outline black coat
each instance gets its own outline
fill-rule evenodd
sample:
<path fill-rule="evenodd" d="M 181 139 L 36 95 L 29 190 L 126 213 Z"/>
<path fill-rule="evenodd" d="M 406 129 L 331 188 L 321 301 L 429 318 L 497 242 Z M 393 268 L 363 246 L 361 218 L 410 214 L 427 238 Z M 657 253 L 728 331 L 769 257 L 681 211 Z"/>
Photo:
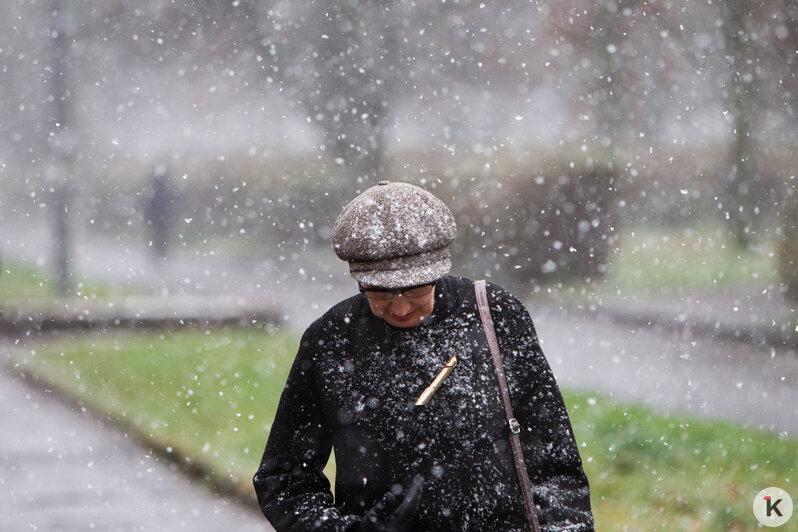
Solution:
<path fill-rule="evenodd" d="M 339 302 L 306 330 L 288 378 L 254 484 L 262 511 L 277 530 L 346 530 L 359 522 L 362 515 L 396 484 L 407 486 L 414 473 L 426 478 L 420 507 L 413 521 L 412 530 L 452 530 L 503 531 L 528 529 L 496 375 L 476 304 L 472 280 L 446 276 L 437 282 L 433 315 L 415 328 L 396 328 L 373 315 L 363 294 Z M 542 530 L 593 530 L 588 485 L 562 397 L 540 348 L 530 315 L 517 299 L 496 285 L 487 284 L 488 298 L 503 358 L 513 410 L 522 427 L 521 439 Z M 414 402 L 454 353 L 458 358 L 457 366 L 425 407 L 414 407 Z M 335 502 L 322 471 L 333 446 L 336 460 Z"/>

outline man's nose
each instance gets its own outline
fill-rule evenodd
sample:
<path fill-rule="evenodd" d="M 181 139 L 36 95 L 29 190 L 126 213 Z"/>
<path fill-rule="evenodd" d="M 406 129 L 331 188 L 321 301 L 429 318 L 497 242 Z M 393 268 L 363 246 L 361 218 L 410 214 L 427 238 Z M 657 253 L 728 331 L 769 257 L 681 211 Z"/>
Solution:
<path fill-rule="evenodd" d="M 411 303 L 407 299 L 401 295 L 398 295 L 391 299 L 391 311 L 394 315 L 398 316 L 402 316 L 407 315 L 411 311 L 412 307 Z"/>

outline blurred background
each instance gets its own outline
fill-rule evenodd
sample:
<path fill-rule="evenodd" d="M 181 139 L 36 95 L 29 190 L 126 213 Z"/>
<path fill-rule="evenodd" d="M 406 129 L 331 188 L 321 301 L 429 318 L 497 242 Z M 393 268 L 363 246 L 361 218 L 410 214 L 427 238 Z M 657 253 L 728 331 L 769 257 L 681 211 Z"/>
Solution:
<path fill-rule="evenodd" d="M 328 307 L 356 290 L 329 245 L 331 223 L 351 197 L 384 179 L 412 182 L 431 191 L 451 206 L 458 223 L 452 273 L 504 284 L 530 306 L 543 345 L 568 401 L 591 481 L 600 530 L 754 530 L 751 499 L 764 486 L 794 483 L 798 425 L 792 410 L 798 378 L 798 244 L 798 5 L 791 0 L 674 2 L 669 0 L 459 1 L 176 1 L 8 0 L 0 33 L 0 313 L 7 351 L 7 386 L 24 381 L 57 393 L 72 411 L 86 409 L 156 450 L 154 461 L 181 463 L 219 492 L 249 497 L 247 472 L 254 472 L 300 332 Z M 20 500 L 39 501 L 42 495 L 23 481 L 0 523 L 14 527 L 33 519 Z M 4 473 L 11 476 L 12 447 L 33 445 L 6 436 Z M 71 526 L 54 508 L 49 525 Z M 16 411 L 30 411 L 37 400 L 23 399 Z M 123 455 L 114 443 L 107 456 Z"/>

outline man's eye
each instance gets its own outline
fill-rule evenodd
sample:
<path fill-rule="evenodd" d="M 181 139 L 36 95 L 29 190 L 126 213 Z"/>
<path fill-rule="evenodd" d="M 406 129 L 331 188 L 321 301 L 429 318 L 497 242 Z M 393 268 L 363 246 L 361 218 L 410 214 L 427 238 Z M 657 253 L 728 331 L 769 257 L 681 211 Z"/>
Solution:
<path fill-rule="evenodd" d="M 391 293 L 379 292 L 367 292 L 367 296 L 371 299 L 375 300 L 384 301 L 390 300 L 392 298 L 392 294 Z"/>

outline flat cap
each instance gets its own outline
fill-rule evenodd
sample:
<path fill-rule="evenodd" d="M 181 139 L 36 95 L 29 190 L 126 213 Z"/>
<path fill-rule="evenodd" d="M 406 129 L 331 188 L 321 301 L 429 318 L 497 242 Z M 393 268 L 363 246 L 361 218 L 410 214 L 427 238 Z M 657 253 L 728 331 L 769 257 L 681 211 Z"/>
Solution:
<path fill-rule="evenodd" d="M 456 236 L 456 224 L 450 209 L 439 199 L 432 194 L 416 186 L 407 183 L 383 181 L 355 197 L 343 210 L 334 223 L 332 230 L 332 245 L 338 257 L 349 262 L 351 276 L 364 285 L 388 288 L 399 288 L 432 282 L 446 274 L 452 268 L 448 247 Z"/>

